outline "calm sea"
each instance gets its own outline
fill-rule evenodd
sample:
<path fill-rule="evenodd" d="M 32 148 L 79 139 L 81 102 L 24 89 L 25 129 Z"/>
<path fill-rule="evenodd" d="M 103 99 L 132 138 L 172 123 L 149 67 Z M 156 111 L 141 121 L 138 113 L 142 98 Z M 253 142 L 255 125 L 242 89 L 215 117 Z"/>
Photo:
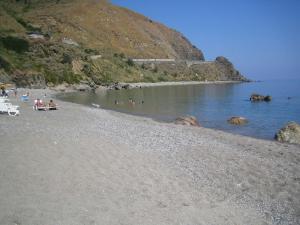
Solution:
<path fill-rule="evenodd" d="M 61 94 L 58 97 L 63 100 L 83 104 L 89 106 L 93 104 L 98 104 L 103 108 L 109 109 L 132 114 L 150 117 L 163 121 L 170 122 L 179 116 L 186 115 L 193 115 L 197 117 L 201 125 L 208 128 L 212 128 L 249 136 L 266 139 L 273 139 L 275 132 L 288 122 L 293 121 L 300 123 L 300 80 L 269 81 L 235 84 L 205 84 L 193 85 L 171 86 L 149 87 L 140 89 L 136 89 L 115 91 L 99 94 L 82 92 Z M 241 116 L 246 117 L 249 121 L 248 125 L 238 126 L 231 125 L 227 123 L 227 119 L 233 116 Z M 256 93 L 272 96 L 272 102 L 250 102 L 249 98 L 252 93 Z M 129 99 L 133 99 L 136 104 L 130 104 Z M 118 104 L 115 104 L 117 100 Z"/>

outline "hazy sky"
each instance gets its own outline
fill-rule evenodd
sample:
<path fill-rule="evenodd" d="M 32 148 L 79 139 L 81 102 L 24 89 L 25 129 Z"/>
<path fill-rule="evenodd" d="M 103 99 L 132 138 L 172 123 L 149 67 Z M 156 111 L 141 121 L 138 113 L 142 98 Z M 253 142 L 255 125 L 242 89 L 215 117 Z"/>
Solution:
<path fill-rule="evenodd" d="M 300 0 L 187 0 L 181 1 L 167 0 L 112 0 L 113 3 L 133 10 L 151 18 L 179 31 L 185 35 L 192 43 L 202 50 L 207 60 L 211 60 L 220 55 L 228 57 L 243 74 L 252 79 L 265 79 L 300 78 Z"/>

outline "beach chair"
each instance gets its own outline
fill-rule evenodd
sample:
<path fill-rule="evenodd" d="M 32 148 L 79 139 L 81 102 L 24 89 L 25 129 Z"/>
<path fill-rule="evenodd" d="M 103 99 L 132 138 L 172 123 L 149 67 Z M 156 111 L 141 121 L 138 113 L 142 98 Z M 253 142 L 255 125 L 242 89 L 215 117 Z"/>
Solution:
<path fill-rule="evenodd" d="M 9 116 L 15 116 L 20 114 L 19 109 L 18 110 L 19 106 L 13 105 L 11 103 L 7 102 L 0 102 L 0 113 L 8 113 Z"/>
<path fill-rule="evenodd" d="M 8 98 L 4 98 L 0 97 L 0 103 L 9 103 L 9 99 Z"/>
<path fill-rule="evenodd" d="M 58 108 L 57 104 L 56 106 L 48 106 L 47 109 L 50 110 L 57 110 Z"/>
<path fill-rule="evenodd" d="M 9 100 L 8 98 L 0 98 L 0 103 L 7 103 L 8 105 L 12 105 Z M 15 105 L 13 105 L 14 108 L 19 109 L 19 106 Z"/>
<path fill-rule="evenodd" d="M 5 102 L 3 101 L 8 100 L 8 97 L 4 96 L 6 97 L 3 96 L 0 96 L 0 102 Z"/>

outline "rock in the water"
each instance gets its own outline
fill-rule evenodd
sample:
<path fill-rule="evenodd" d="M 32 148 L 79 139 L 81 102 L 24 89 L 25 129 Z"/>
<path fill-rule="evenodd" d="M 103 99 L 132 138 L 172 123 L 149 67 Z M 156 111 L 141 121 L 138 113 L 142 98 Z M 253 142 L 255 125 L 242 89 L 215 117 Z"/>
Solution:
<path fill-rule="evenodd" d="M 235 125 L 243 125 L 249 122 L 248 121 L 246 118 L 242 117 L 232 117 L 226 121 L 228 121 L 228 123 Z"/>
<path fill-rule="evenodd" d="M 257 94 L 252 94 L 250 98 L 250 101 L 266 101 L 268 102 L 272 100 L 271 96 L 268 95 L 266 96 L 261 95 Z"/>
<path fill-rule="evenodd" d="M 264 101 L 271 101 L 272 100 L 271 96 L 267 95 L 266 97 L 265 95 Z"/>
<path fill-rule="evenodd" d="M 175 124 L 182 125 L 195 126 L 199 127 L 200 125 L 197 119 L 195 118 L 197 117 L 191 116 L 183 116 L 185 117 L 180 117 L 175 120 Z"/>
<path fill-rule="evenodd" d="M 277 141 L 291 143 L 296 144 L 300 144 L 300 126 L 298 123 L 294 122 L 289 122 L 286 126 L 282 128 L 276 133 L 275 138 Z"/>

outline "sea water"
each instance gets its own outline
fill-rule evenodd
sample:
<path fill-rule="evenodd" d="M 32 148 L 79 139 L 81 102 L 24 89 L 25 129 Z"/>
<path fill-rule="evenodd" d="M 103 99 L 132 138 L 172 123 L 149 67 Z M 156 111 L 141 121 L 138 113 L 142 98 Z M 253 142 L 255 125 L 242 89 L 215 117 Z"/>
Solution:
<path fill-rule="evenodd" d="M 57 97 L 63 100 L 83 104 L 89 106 L 93 104 L 98 104 L 103 108 L 114 110 L 127 113 L 149 117 L 162 121 L 169 122 L 174 121 L 177 117 L 185 115 L 193 115 L 199 120 L 200 124 L 204 127 L 222 130 L 233 133 L 265 139 L 273 139 L 276 132 L 288 122 L 293 121 L 300 123 L 300 80 L 278 80 L 271 81 L 231 84 L 208 84 L 186 85 L 166 86 L 146 87 L 127 90 L 114 90 L 101 93 L 92 93 L 83 92 L 62 94 Z M 248 119 L 249 123 L 241 126 L 231 125 L 226 121 L 233 116 L 241 116 Z M 272 96 L 272 101 L 268 102 L 251 102 L 249 99 L 252 93 Z"/>

